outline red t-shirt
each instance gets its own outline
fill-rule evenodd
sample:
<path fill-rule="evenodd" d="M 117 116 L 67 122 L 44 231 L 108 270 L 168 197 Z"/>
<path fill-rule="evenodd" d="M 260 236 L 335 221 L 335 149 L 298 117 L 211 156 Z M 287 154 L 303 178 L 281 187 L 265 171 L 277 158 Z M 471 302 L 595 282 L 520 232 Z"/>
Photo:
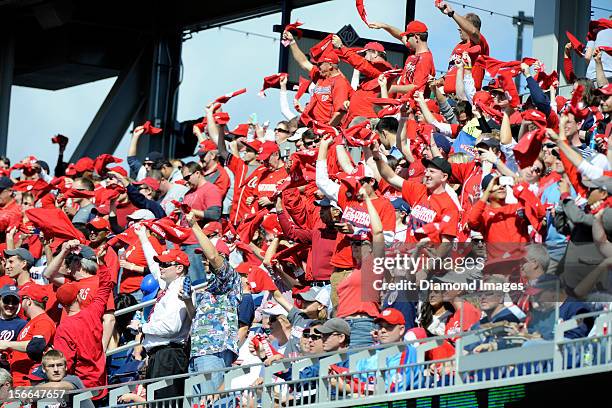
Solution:
<path fill-rule="evenodd" d="M 183 203 L 189 205 L 192 209 L 204 211 L 211 207 L 222 207 L 222 201 L 223 201 L 221 193 L 218 187 L 212 183 L 207 182 L 194 190 L 189 191 L 184 197 Z M 192 231 L 190 237 L 183 243 L 186 245 L 195 244 L 198 242 Z M 188 223 L 185 217 L 181 221 L 181 226 L 185 227 L 189 227 Z"/>
<path fill-rule="evenodd" d="M 90 305 L 96 294 L 98 290 L 99 286 L 99 276 L 92 276 L 77 281 L 73 281 L 72 284 L 77 286 L 79 290 L 77 297 L 79 303 L 81 308 L 84 308 Z M 112 294 L 110 294 L 106 304 L 106 311 L 114 311 L 115 307 L 114 298 Z M 62 315 L 66 315 L 64 308 Z"/>
<path fill-rule="evenodd" d="M 370 231 L 370 218 L 367 209 L 363 203 L 351 198 L 347 198 L 347 187 L 341 184 L 338 196 L 338 204 L 343 209 L 343 213 L 341 222 L 349 222 L 354 228 L 356 233 Z M 336 248 L 330 262 L 335 267 L 346 269 L 353 268 L 354 264 L 350 240 L 346 235 L 339 233 L 336 240 Z M 389 200 L 381 197 L 371 200 L 378 213 L 382 223 L 384 231 L 395 232 L 395 211 L 393 206 Z"/>
<path fill-rule="evenodd" d="M 348 80 L 341 74 L 327 78 L 320 78 L 318 68 L 314 67 L 310 73 L 310 77 L 317 82 L 311 98 L 303 113 L 322 123 L 329 123 L 334 113 L 338 112 L 344 109 L 344 102 L 350 99 L 353 90 Z"/>
<path fill-rule="evenodd" d="M 246 203 L 247 197 L 256 196 L 256 189 L 261 175 L 265 169 L 262 165 L 249 172 L 249 166 L 239 157 L 229 154 L 227 164 L 228 168 L 234 173 L 234 190 L 232 200 L 232 205 L 230 213 L 230 221 L 233 225 L 237 225 L 248 215 L 254 214 L 255 206 L 248 206 Z"/>
<path fill-rule="evenodd" d="M 422 228 L 426 228 L 430 224 L 434 225 L 439 239 L 444 235 L 456 237 L 458 232 L 459 210 L 448 194 L 445 192 L 438 194 L 429 194 L 426 187 L 422 184 L 410 181 L 404 181 L 402 188 L 402 197 L 410 205 L 411 209 L 408 224 L 410 228 L 408 242 L 418 242 L 418 237 L 415 237 L 415 230 Z"/>
<path fill-rule="evenodd" d="M 337 288 L 338 296 L 338 302 L 337 317 L 342 318 L 353 315 L 360 314 L 366 314 L 372 317 L 378 317 L 379 313 L 379 303 L 372 301 L 364 301 L 365 297 L 364 292 L 362 274 L 361 270 L 355 269 L 352 273 L 339 283 Z"/>
<path fill-rule="evenodd" d="M 427 80 L 430 75 L 435 77 L 435 69 L 433 55 L 429 50 L 418 54 L 410 55 L 406 60 L 404 68 L 398 82 L 399 85 L 418 85 L 417 91 L 424 91 L 427 81 Z"/>
<path fill-rule="evenodd" d="M 90 297 L 90 305 L 74 315 L 63 317 L 55 335 L 54 348 L 61 351 L 67 359 L 67 372 L 77 376 L 82 380 L 85 387 L 99 387 L 107 384 L 106 365 L 106 357 L 102 345 L 102 339 L 103 327 L 101 319 L 105 309 L 106 300 L 111 293 L 112 284 L 100 287 L 95 297 Z M 108 279 L 108 271 L 106 278 Z"/>
<path fill-rule="evenodd" d="M 21 207 L 14 199 L 5 206 L 0 208 L 0 230 L 5 231 L 11 226 L 20 224 L 22 219 Z"/>
<path fill-rule="evenodd" d="M 20 332 L 16 341 L 28 341 L 37 336 L 43 337 L 47 345 L 51 343 L 54 337 L 56 329 L 55 323 L 51 319 L 46 313 L 42 313 L 29 321 Z M 18 351 L 12 350 L 9 357 L 11 371 L 13 378 L 13 383 L 14 387 L 30 385 L 30 380 L 24 377 L 30 374 L 31 370 L 36 363 L 28 357 L 27 353 Z M 81 328 L 82 331 L 87 328 Z"/>
<path fill-rule="evenodd" d="M 230 187 L 230 179 L 228 174 L 224 167 L 219 164 L 218 163 L 214 169 L 206 175 L 207 180 L 211 182 L 217 187 L 221 193 L 223 199 Z"/>
<path fill-rule="evenodd" d="M 118 255 L 112 247 L 108 246 L 106 250 L 106 253 L 104 257 L 104 264 L 109 270 L 112 279 L 115 284 L 117 284 L 118 273 L 120 268 Z M 95 250 L 97 255 L 100 253 L 100 247 Z"/>
<path fill-rule="evenodd" d="M 444 92 L 448 94 L 456 92 L 456 75 L 457 69 L 455 65 L 455 60 L 461 60 L 463 52 L 474 45 L 470 40 L 458 43 L 452 51 L 449 61 L 448 71 L 445 76 L 444 87 Z M 485 71 L 484 67 L 481 62 L 476 62 L 477 56 L 471 61 L 473 65 L 472 72 L 472 76 L 474 80 L 477 91 L 481 89 Z M 482 55 L 488 56 L 490 51 L 489 45 L 484 36 L 480 33 L 480 40 L 479 44 L 481 48 L 481 52 L 476 55 Z"/>
<path fill-rule="evenodd" d="M 120 285 L 120 293 L 131 293 L 139 289 L 144 276 L 143 273 L 124 268 L 122 275 Z M 124 255 L 126 260 L 131 263 L 141 266 L 147 266 L 146 259 L 139 240 L 127 247 Z M 161 244 L 157 238 L 151 236 L 148 238 L 158 255 L 166 249 L 165 245 Z"/>
<path fill-rule="evenodd" d="M 519 204 L 507 204 L 497 208 L 490 207 L 483 201 L 479 200 L 471 209 L 468 214 L 467 221 L 470 228 L 481 232 L 485 241 L 489 243 L 525 243 L 530 242 L 530 238 L 528 230 L 529 223 L 527 219 L 518 215 L 517 211 L 523 207 Z"/>
<path fill-rule="evenodd" d="M 6 275 L 1 275 L 0 278 L 0 288 L 1 288 L 6 285 L 15 285 L 15 280 Z"/>

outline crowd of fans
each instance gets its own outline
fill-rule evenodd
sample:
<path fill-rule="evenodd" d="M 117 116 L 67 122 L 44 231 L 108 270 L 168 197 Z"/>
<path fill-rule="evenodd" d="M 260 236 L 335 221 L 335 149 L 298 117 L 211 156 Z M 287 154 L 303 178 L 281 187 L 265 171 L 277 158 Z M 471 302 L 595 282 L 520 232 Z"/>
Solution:
<path fill-rule="evenodd" d="M 287 74 L 267 76 L 263 88 L 280 86 L 280 109 L 285 118 L 272 128 L 253 121 L 231 126 L 222 106 L 242 94 L 241 90 L 208 103 L 204 120 L 192 127 L 199 144 L 193 161 L 184 162 L 152 151 L 141 161 L 136 155 L 139 139 L 161 132 L 148 122 L 134 129 L 127 159 L 129 172 L 110 154 L 63 163 L 68 137 L 54 136 L 60 154 L 53 176 L 47 164 L 30 156 L 12 165 L 8 158 L 0 157 L 0 397 L 7 387 L 29 386 L 70 390 L 103 386 L 112 382 L 218 370 L 197 386 L 197 393 L 214 393 L 223 386 L 223 368 L 261 361 L 268 365 L 278 360 L 444 335 L 444 343 L 426 354 L 431 361 L 453 357 L 459 333 L 490 326 L 505 327 L 467 349 L 476 353 L 552 340 L 556 312 L 562 320 L 611 305 L 612 233 L 612 152 L 608 152 L 611 134 L 612 92 L 612 19 L 592 20 L 586 46 L 570 34 L 565 50 L 564 76 L 572 88 L 569 99 L 558 95 L 559 77 L 534 58 L 505 62 L 492 59 L 478 14 L 461 15 L 444 1 L 435 4 L 459 29 L 459 41 L 450 57 L 446 75 L 437 79 L 429 43 L 428 26 L 413 20 L 404 30 L 370 21 L 369 28 L 385 30 L 411 52 L 403 68 L 389 65 L 383 45 L 372 41 L 362 49 L 349 48 L 333 33 L 305 53 L 300 47 L 298 23 L 287 26 L 281 39 L 309 79 L 301 78 L 292 109 L 287 99 Z M 406 272 L 388 266 L 374 289 L 371 258 L 389 257 L 393 252 L 418 257 L 483 260 L 459 269 L 422 265 Z M 467 290 L 461 285 L 408 290 L 388 285 L 405 281 L 457 284 L 481 281 L 497 289 L 513 283 L 518 290 Z M 333 380 L 342 392 L 369 392 L 370 377 L 353 381 Z M 402 353 L 386 358 L 388 368 L 416 361 L 416 351 L 410 346 Z M 179 381 L 155 393 L 155 399 L 182 395 L 185 384 Z M 586 319 L 564 335 L 569 338 L 588 337 L 592 324 Z M 115 316 L 114 311 L 154 298 L 154 305 L 132 313 Z M 119 399 L 125 403 L 147 400 L 143 386 Z M 585 78 L 574 73 L 572 57 L 588 60 Z M 244 387 L 262 382 L 258 371 L 235 380 Z M 139 345 L 107 359 L 106 352 L 135 340 Z M 358 362 L 360 372 L 377 368 L 377 355 Z M 300 370 L 300 379 L 318 377 L 318 365 Z M 517 75 L 526 79 L 528 94 L 520 95 L 514 83 Z M 394 384 L 395 372 L 386 376 L 387 390 L 402 391 L 402 384 Z M 338 69 L 340 62 L 354 67 L 354 76 L 347 79 Z M 336 374 L 348 370 L 348 360 L 331 367 Z M 104 405 L 105 389 L 93 397 L 93 404 Z M 278 372 L 275 377 L 281 383 L 289 373 Z M 311 100 L 299 103 L 306 92 Z"/>

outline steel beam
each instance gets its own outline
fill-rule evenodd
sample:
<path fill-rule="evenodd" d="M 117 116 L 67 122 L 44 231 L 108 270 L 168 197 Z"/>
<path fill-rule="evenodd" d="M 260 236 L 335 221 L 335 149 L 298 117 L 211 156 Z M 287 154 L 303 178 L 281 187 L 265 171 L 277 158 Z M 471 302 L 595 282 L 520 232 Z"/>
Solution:
<path fill-rule="evenodd" d="M 163 153 L 167 157 L 174 157 L 175 128 L 177 127 L 176 118 L 178 103 L 178 93 L 181 77 L 182 31 L 161 33 L 153 43 L 152 56 L 150 67 L 150 80 L 146 90 L 146 101 L 135 115 L 134 120 L 137 125 L 150 120 L 154 126 L 163 128 L 163 132 L 157 136 L 141 138 L 138 148 L 138 154 L 142 157 L 150 151 L 157 151 Z"/>
<path fill-rule="evenodd" d="M 14 37 L 11 30 L 9 29 L 0 33 L 0 155 L 6 155 L 7 149 L 8 131 L 10 110 L 11 94 L 11 90 L 13 81 L 14 65 Z"/>
<path fill-rule="evenodd" d="M 144 103 L 144 88 L 148 82 L 148 70 L 144 67 L 149 67 L 151 58 L 147 48 L 143 48 L 130 65 L 122 71 L 114 84 L 71 157 L 70 161 L 75 162 L 83 156 L 95 157 L 103 153 L 113 153 L 120 142 L 135 115 L 141 108 Z"/>

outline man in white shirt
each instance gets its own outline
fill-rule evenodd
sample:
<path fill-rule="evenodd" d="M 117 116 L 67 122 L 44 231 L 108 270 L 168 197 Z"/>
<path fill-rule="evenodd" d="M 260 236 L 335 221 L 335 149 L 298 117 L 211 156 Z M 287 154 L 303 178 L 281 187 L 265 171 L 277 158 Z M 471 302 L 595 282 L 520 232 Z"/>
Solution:
<path fill-rule="evenodd" d="M 186 345 L 190 329 L 190 324 L 185 303 L 179 299 L 179 293 L 183 288 L 184 277 L 189 267 L 189 258 L 184 252 L 177 249 L 171 249 L 153 257 L 159 266 L 159 270 L 152 269 L 151 271 L 161 286 L 148 321 L 141 326 L 141 332 L 145 335 L 142 344 L 149 356 L 146 379 L 186 373 L 189 360 L 186 351 Z M 183 382 L 175 380 L 173 384 L 156 392 L 155 399 L 168 398 L 183 394 Z"/>

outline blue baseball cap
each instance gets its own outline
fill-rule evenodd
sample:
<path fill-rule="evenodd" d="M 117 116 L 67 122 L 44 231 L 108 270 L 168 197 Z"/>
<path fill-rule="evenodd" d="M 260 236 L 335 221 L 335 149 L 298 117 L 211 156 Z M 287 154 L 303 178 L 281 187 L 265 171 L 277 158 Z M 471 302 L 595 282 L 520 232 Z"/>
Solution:
<path fill-rule="evenodd" d="M 403 199 L 398 197 L 399 198 L 396 198 L 391 202 L 393 206 L 396 211 L 403 211 L 407 213 L 408 215 L 410 212 L 410 207 L 408 203 L 404 200 Z"/>
<path fill-rule="evenodd" d="M 19 299 L 20 299 L 18 288 L 16 285 L 12 285 L 8 284 L 0 288 L 0 298 L 4 298 L 6 296 L 13 296 Z"/>

